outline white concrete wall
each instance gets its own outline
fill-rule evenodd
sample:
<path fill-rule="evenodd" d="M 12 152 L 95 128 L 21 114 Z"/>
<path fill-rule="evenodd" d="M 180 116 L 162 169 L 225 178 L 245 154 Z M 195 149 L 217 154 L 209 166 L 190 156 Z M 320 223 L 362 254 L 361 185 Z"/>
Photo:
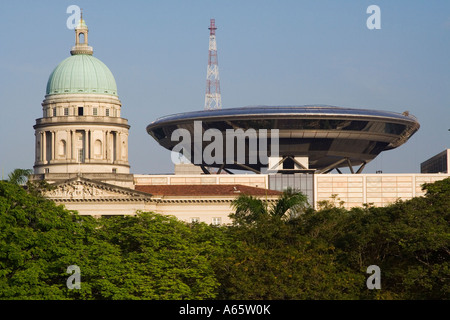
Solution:
<path fill-rule="evenodd" d="M 344 201 L 344 207 L 349 208 L 357 206 L 361 207 L 365 203 L 371 203 L 376 206 L 384 206 L 394 202 L 398 199 L 406 200 L 418 196 L 425 195 L 421 188 L 424 183 L 430 183 L 450 177 L 450 174 L 324 174 L 322 175 L 315 175 L 314 195 L 316 207 L 318 201 L 331 200 L 332 195 L 336 195 L 336 202 Z"/>
<path fill-rule="evenodd" d="M 218 184 L 222 184 L 226 185 L 233 184 L 239 184 L 247 186 L 263 188 L 268 188 L 268 176 L 263 174 L 259 175 L 253 174 L 238 174 L 230 175 L 226 174 L 222 175 L 210 174 L 212 175 L 140 175 L 134 174 L 134 181 L 135 185 L 187 185 L 191 184 L 195 185 Z"/>
<path fill-rule="evenodd" d="M 336 194 L 336 202 L 344 201 L 344 208 L 361 207 L 365 203 L 370 203 L 376 206 L 384 206 L 394 202 L 398 199 L 406 200 L 416 196 L 424 195 L 421 186 L 425 183 L 430 183 L 450 177 L 450 174 L 324 174 L 315 176 L 315 182 L 314 195 L 316 208 L 318 201 L 331 200 L 332 195 Z M 213 223 L 215 218 L 220 218 L 220 222 L 225 224 L 231 222 L 228 216 L 233 210 L 231 206 L 231 201 L 233 197 L 225 196 L 207 197 L 203 196 L 185 197 L 162 197 L 156 196 L 150 201 L 135 201 L 119 200 L 91 202 L 75 201 L 69 201 L 65 203 L 66 208 L 79 211 L 82 215 L 124 215 L 135 214 L 136 210 L 148 211 L 175 216 L 181 220 L 189 222 L 194 218 L 198 218 L 200 222 Z M 170 175 L 134 175 L 135 184 L 151 184 L 155 185 L 176 184 L 209 184 L 213 183 L 224 184 L 234 183 L 262 187 L 261 184 L 267 183 L 267 175 L 237 175 L 233 176 L 225 175 L 178 176 Z M 275 200 L 276 196 L 272 196 L 270 200 Z"/>

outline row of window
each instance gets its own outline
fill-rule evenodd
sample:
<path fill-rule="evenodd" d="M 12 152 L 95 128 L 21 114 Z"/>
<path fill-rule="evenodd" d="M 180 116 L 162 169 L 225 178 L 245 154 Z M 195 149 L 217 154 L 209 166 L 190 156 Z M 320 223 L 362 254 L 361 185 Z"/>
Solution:
<path fill-rule="evenodd" d="M 222 224 L 222 220 L 221 217 L 213 217 L 211 221 L 211 224 L 214 225 L 218 225 Z M 192 217 L 191 219 L 190 217 L 190 222 L 193 223 L 200 223 L 200 218 L 198 217 Z"/>
<path fill-rule="evenodd" d="M 213 217 L 211 220 L 211 224 L 216 226 L 222 224 L 222 218 L 218 217 Z M 191 218 L 190 221 L 192 223 L 200 223 L 200 218 L 198 217 L 193 217 L 195 218 Z"/>
<path fill-rule="evenodd" d="M 270 119 L 248 120 L 217 121 L 203 122 L 203 126 L 205 130 L 211 128 L 216 128 L 222 131 L 228 129 L 241 128 L 245 130 L 251 128 L 256 130 L 261 129 L 266 129 L 270 128 L 284 130 L 334 130 L 357 131 L 373 132 L 400 135 L 406 128 L 406 124 L 393 123 L 382 121 L 349 120 L 345 119 L 295 119 Z"/>
<path fill-rule="evenodd" d="M 271 120 L 238 120 L 202 122 L 202 126 L 204 130 L 213 129 L 217 129 L 224 133 L 229 129 L 241 128 L 244 130 L 252 129 L 256 130 L 265 129 L 294 130 L 328 130 L 345 131 L 364 132 L 399 135 L 404 133 L 407 128 L 405 124 L 392 123 L 377 121 L 340 120 L 296 119 L 275 119 Z M 185 128 L 189 130 L 191 126 L 188 122 L 171 125 L 162 125 L 151 129 L 152 135 L 158 139 L 162 139 L 170 136 L 175 129 L 181 128 Z"/>
<path fill-rule="evenodd" d="M 219 217 L 214 217 L 216 218 L 212 218 L 212 225 L 220 225 L 221 223 L 221 218 Z M 124 215 L 102 215 L 103 218 L 111 218 L 117 216 L 124 217 Z M 200 222 L 200 218 L 196 217 L 197 218 L 191 218 L 191 223 L 198 223 Z"/>
<path fill-rule="evenodd" d="M 89 109 L 81 106 L 77 107 L 74 107 L 70 108 L 65 106 L 62 110 L 63 114 L 63 116 L 67 116 L 72 115 L 81 116 L 88 115 L 87 110 Z M 117 112 L 116 109 L 106 108 L 105 111 L 104 116 L 117 116 Z M 59 108 L 53 107 L 55 108 L 51 108 L 47 109 L 47 115 L 45 115 L 49 117 L 51 116 L 55 117 L 59 114 L 57 114 L 57 109 Z M 92 114 L 89 115 L 98 116 L 102 116 L 99 111 L 98 107 L 93 107 L 92 110 Z M 69 112 L 71 108 L 72 112 Z"/>
<path fill-rule="evenodd" d="M 50 173 L 50 169 L 48 168 L 44 168 L 44 170 L 45 174 L 49 174 Z M 112 168 L 112 173 L 117 173 L 117 168 Z"/>

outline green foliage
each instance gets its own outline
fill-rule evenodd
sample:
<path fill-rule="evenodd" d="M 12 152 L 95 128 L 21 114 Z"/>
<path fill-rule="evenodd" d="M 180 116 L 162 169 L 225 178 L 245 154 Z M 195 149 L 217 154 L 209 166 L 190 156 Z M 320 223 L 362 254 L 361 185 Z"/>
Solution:
<path fill-rule="evenodd" d="M 275 204 L 269 205 L 266 201 L 249 195 L 242 194 L 232 202 L 232 205 L 235 210 L 235 213 L 230 214 L 230 218 L 232 218 L 235 224 L 251 224 L 272 218 L 287 219 L 291 219 L 296 217 L 307 209 L 307 197 L 300 192 L 296 192 L 288 187 L 282 194 Z"/>
<path fill-rule="evenodd" d="M 218 264 L 220 281 L 224 286 L 223 297 L 243 299 L 450 299 L 450 178 L 431 184 L 425 184 L 426 195 L 406 201 L 399 201 L 387 207 L 366 206 L 347 210 L 339 203 L 337 207 L 335 201 L 323 203 L 318 211 L 306 210 L 292 219 L 282 222 L 270 218 L 270 214 L 264 212 L 265 218 L 262 223 L 253 212 L 258 212 L 258 202 L 254 199 L 242 197 L 236 201 L 235 225 L 229 230 L 233 235 L 234 250 Z M 365 283 L 367 266 L 377 264 L 381 269 L 382 290 L 368 290 Z M 290 268 L 290 260 L 299 261 L 295 268 Z M 246 208 L 245 201 L 250 202 Z"/>
<path fill-rule="evenodd" d="M 28 180 L 28 177 L 34 172 L 30 169 L 15 169 L 14 171 L 9 174 L 8 175 L 8 182 L 13 183 L 11 184 L 21 185 L 25 184 Z"/>
<path fill-rule="evenodd" d="M 296 232 L 296 225 L 277 219 L 270 219 L 265 222 L 261 222 L 256 226 L 242 225 L 229 228 L 231 250 L 222 255 L 215 264 L 217 276 L 222 285 L 220 298 L 227 299 L 350 299 L 357 297 L 359 284 L 364 283 L 364 275 L 355 273 L 347 267 L 337 265 L 335 247 L 322 243 L 314 243 L 308 238 Z"/>
<path fill-rule="evenodd" d="M 102 218 L 102 227 L 100 234 L 102 239 L 118 247 L 122 253 L 123 262 L 127 265 L 126 273 L 121 276 L 122 282 L 121 287 L 126 289 L 128 296 L 118 298 L 161 299 L 206 299 L 215 297 L 215 290 L 218 285 L 208 260 L 205 255 L 208 251 L 208 244 L 196 241 L 193 231 L 188 225 L 172 217 L 148 213 L 140 213 L 136 216 Z"/>
<path fill-rule="evenodd" d="M 215 297 L 215 290 L 219 286 L 207 258 L 209 250 L 206 242 L 196 240 L 197 236 L 192 228 L 174 218 L 148 213 L 141 213 L 134 217 L 114 217 L 97 220 L 89 216 L 80 216 L 39 196 L 28 193 L 22 188 L 16 185 L 0 181 L 0 299 L 210 299 Z M 69 265 L 78 265 L 81 270 L 81 289 L 68 290 L 65 282 L 69 276 L 66 271 Z"/>
<path fill-rule="evenodd" d="M 115 216 L 96 219 L 69 211 L 40 196 L 39 189 L 48 186 L 28 183 L 27 188 L 9 182 L 0 182 L 0 299 L 347 299 L 450 299 L 450 178 L 426 186 L 426 195 L 406 201 L 399 201 L 387 207 L 366 206 L 349 210 L 330 202 L 318 210 L 309 209 L 303 196 L 291 191 L 285 192 L 278 202 L 271 205 L 249 196 L 241 196 L 234 203 L 236 211 L 231 217 L 235 220 L 228 226 L 214 226 L 201 223 L 188 224 L 169 216 L 140 212 L 135 216 Z M 381 290 L 370 290 L 366 287 L 367 267 L 374 264 L 381 268 Z M 81 270 L 81 289 L 68 290 L 65 283 L 69 276 L 66 272 L 68 265 L 78 265 Z"/>
<path fill-rule="evenodd" d="M 88 217 L 82 218 L 65 209 L 61 206 L 57 206 L 52 202 L 29 194 L 22 188 L 14 184 L 4 182 L 0 182 L 0 299 L 39 299 L 43 297 L 50 299 L 65 299 L 67 292 L 65 288 L 65 271 L 68 266 L 63 263 L 64 259 L 72 254 L 83 242 L 85 236 L 92 230 L 91 225 L 92 218 Z"/>

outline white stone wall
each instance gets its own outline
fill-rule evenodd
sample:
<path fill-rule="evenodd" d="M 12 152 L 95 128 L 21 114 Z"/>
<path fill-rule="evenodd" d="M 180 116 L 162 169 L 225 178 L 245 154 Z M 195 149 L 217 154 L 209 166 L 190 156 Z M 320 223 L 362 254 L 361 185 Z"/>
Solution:
<path fill-rule="evenodd" d="M 69 210 L 74 210 L 78 211 L 80 215 L 90 215 L 100 217 L 100 216 L 115 215 L 135 215 L 137 210 L 144 211 L 151 211 L 156 212 L 156 203 L 146 203 L 143 201 L 123 201 L 93 202 L 73 201 L 71 202 L 67 202 L 61 203 Z"/>
<path fill-rule="evenodd" d="M 268 176 L 262 174 L 258 175 L 254 174 L 238 174 L 230 175 L 226 174 L 220 175 L 213 174 L 209 175 L 142 175 L 134 174 L 134 181 L 135 185 L 187 185 L 191 184 L 195 185 L 220 184 L 237 184 L 254 187 L 264 188 L 268 188 Z"/>
<path fill-rule="evenodd" d="M 35 127 L 36 145 L 36 150 L 34 170 L 35 174 L 54 173 L 71 173 L 82 172 L 86 173 L 103 172 L 129 173 L 128 150 L 128 134 L 129 126 L 127 120 L 120 117 L 121 102 L 117 97 L 97 94 L 60 94 L 47 96 L 43 103 L 43 118 L 37 119 Z M 83 115 L 78 115 L 78 108 L 83 108 Z"/>
<path fill-rule="evenodd" d="M 398 199 L 406 200 L 416 196 L 422 196 L 424 193 L 421 188 L 424 182 L 430 183 L 450 177 L 450 174 L 422 174 L 417 173 L 413 174 L 320 174 L 314 175 L 314 205 L 317 209 L 317 203 L 326 200 L 332 200 L 332 196 L 336 195 L 335 200 L 337 205 L 342 200 L 345 208 L 358 207 L 371 203 L 375 206 L 384 206 L 394 202 Z M 234 175 L 134 175 L 134 181 L 135 185 L 155 185 L 224 184 L 239 184 L 256 187 L 264 188 L 268 188 L 268 175 L 244 174 Z"/>
<path fill-rule="evenodd" d="M 331 200 L 332 195 L 336 195 L 336 204 L 343 200 L 345 208 L 360 207 L 365 203 L 370 203 L 376 206 L 384 206 L 394 202 L 399 198 L 405 200 L 424 195 L 421 187 L 425 182 L 430 183 L 450 177 L 450 174 L 324 174 L 315 176 L 315 188 L 314 192 L 316 208 L 318 201 Z M 80 214 L 97 216 L 106 215 L 134 215 L 137 210 L 154 212 L 162 214 L 172 215 L 181 220 L 189 222 L 193 219 L 210 224 L 219 221 L 226 224 L 231 222 L 228 216 L 233 210 L 230 202 L 235 198 L 230 196 L 167 196 L 163 197 L 155 195 L 151 200 L 133 201 L 125 199 L 112 199 L 102 202 L 100 198 L 94 201 L 72 201 L 62 202 L 68 209 L 77 210 Z M 186 176 L 162 175 L 134 175 L 135 184 L 151 184 L 156 185 L 179 184 L 210 184 L 214 182 L 218 184 L 243 184 L 255 186 L 267 181 L 267 175 L 245 175 L 225 176 L 217 175 L 213 176 L 207 175 Z M 268 200 L 275 201 L 277 196 L 269 196 Z"/>
<path fill-rule="evenodd" d="M 176 201 L 167 201 L 158 203 L 153 211 L 157 213 L 174 216 L 183 221 L 188 222 L 192 222 L 192 219 L 198 219 L 198 222 L 203 222 L 209 224 L 214 224 L 218 217 L 221 224 L 227 224 L 232 222 L 228 215 L 233 212 L 230 199 L 227 200 L 206 202 L 205 201 L 199 202 L 193 201 L 192 202 L 180 200 Z"/>
<path fill-rule="evenodd" d="M 426 182 L 429 183 L 444 179 L 450 176 L 449 174 L 326 174 L 322 175 L 315 175 L 315 188 L 314 193 L 316 208 L 317 202 L 325 200 L 332 200 L 332 195 L 336 195 L 335 201 L 338 205 L 340 201 L 344 201 L 344 207 L 349 208 L 358 206 L 359 207 L 366 203 L 378 206 L 384 206 L 394 202 L 398 199 L 406 200 L 416 196 L 421 196 L 425 194 L 420 187 Z"/>

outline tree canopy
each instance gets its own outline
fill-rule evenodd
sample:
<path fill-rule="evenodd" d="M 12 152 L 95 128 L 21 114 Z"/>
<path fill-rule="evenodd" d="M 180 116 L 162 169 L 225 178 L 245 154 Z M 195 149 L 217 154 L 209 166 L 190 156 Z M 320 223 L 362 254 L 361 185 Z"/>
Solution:
<path fill-rule="evenodd" d="M 21 169 L 19 168 L 14 170 L 9 174 L 8 175 L 8 182 L 19 185 L 23 185 L 28 181 L 28 177 L 32 174 L 33 171 L 30 169 Z"/>
<path fill-rule="evenodd" d="M 397 202 L 385 207 L 367 207 L 348 209 L 330 204 L 317 210 L 307 207 L 304 195 L 292 190 L 287 191 L 273 205 L 242 194 L 235 202 L 232 225 L 216 226 L 201 223 L 185 223 L 173 217 L 147 212 L 139 212 L 134 216 L 114 216 L 97 219 L 89 216 L 81 216 L 40 196 L 35 186 L 24 187 L 7 181 L 0 182 L 0 299 L 262 299 L 450 299 L 450 178 L 425 185 L 425 196 Z M 366 287 L 367 269 L 371 265 L 378 265 L 381 271 L 381 290 L 371 290 Z M 81 271 L 81 289 L 69 289 L 66 284 L 68 278 L 67 267 L 77 265 Z"/>
<path fill-rule="evenodd" d="M 273 218 L 276 219 L 291 219 L 306 211 L 308 207 L 307 197 L 300 192 L 296 192 L 292 189 L 288 187 L 280 196 L 275 203 L 269 204 L 263 199 L 257 198 L 253 196 L 244 194 L 241 195 L 232 202 L 232 205 L 235 210 L 235 213 L 230 214 L 234 224 L 249 224 Z"/>
<path fill-rule="evenodd" d="M 200 299 L 215 298 L 214 292 L 218 284 L 206 255 L 209 251 L 207 242 L 195 241 L 196 236 L 189 226 L 173 217 L 147 213 L 124 217 L 118 216 L 97 220 L 90 216 L 81 216 L 35 194 L 31 194 L 15 184 L 0 181 L 0 299 Z M 65 282 L 70 275 L 65 272 L 70 265 L 77 265 L 81 271 L 81 290 L 68 289 Z"/>

